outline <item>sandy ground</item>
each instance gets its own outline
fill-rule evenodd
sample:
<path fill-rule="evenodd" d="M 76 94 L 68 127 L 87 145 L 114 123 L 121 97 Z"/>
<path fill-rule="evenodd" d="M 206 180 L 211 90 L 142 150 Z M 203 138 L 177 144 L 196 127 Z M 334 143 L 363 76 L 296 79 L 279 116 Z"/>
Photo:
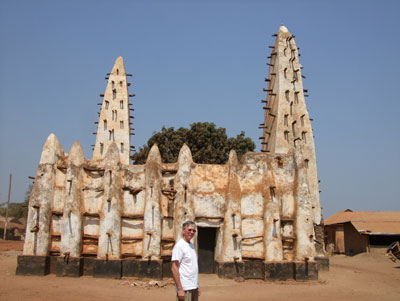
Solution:
<path fill-rule="evenodd" d="M 331 262 L 330 271 L 320 273 L 318 281 L 300 282 L 291 281 L 281 282 L 266 282 L 259 280 L 250 280 L 240 283 L 230 280 L 220 279 L 214 275 L 200 275 L 200 284 L 202 292 L 201 300 L 334 300 L 400 300 L 400 261 L 394 263 L 383 255 L 366 253 L 351 257 L 338 255 L 330 258 Z M 173 285 L 169 284 L 163 287 L 154 287 L 150 288 L 133 286 L 134 282 L 138 283 L 138 279 L 128 278 L 119 280 L 111 279 L 101 279 L 89 277 L 73 278 L 62 278 L 50 275 L 44 277 L 32 276 L 16 276 L 15 272 L 17 261 L 17 255 L 21 254 L 22 242 L 13 242 L 0 240 L 0 300 L 142 300 L 175 300 L 175 293 Z"/>

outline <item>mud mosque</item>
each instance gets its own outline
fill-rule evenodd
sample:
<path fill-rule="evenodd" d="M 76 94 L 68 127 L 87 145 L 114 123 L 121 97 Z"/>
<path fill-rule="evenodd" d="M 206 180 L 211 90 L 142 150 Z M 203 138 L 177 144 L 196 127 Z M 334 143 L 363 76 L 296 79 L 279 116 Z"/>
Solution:
<path fill-rule="evenodd" d="M 194 241 L 199 253 L 199 273 L 216 273 L 222 278 L 280 280 L 288 279 L 305 280 L 318 279 L 318 269 L 327 269 L 330 264 L 323 251 L 323 231 L 313 131 L 305 100 L 308 91 L 303 88 L 299 53 L 293 36 L 283 24 L 279 29 L 269 57 L 269 73 L 267 78 L 266 99 L 262 100 L 265 121 L 258 126 L 262 131 L 260 152 L 248 152 L 239 163 L 235 151 L 230 151 L 228 163 L 219 165 L 193 163 L 190 149 L 185 144 L 181 149 L 176 163 L 163 163 L 157 144 L 151 148 L 146 163 L 142 165 L 130 165 L 133 105 L 128 101 L 134 94 L 129 94 L 127 76 L 122 57 L 118 57 L 112 70 L 107 76 L 108 82 L 100 109 L 93 155 L 91 159 L 85 159 L 80 143 L 75 141 L 69 152 L 65 153 L 54 133 L 48 137 L 43 149 L 30 198 L 26 236 L 22 255 L 18 257 L 17 275 L 44 275 L 54 272 L 57 276 L 132 277 L 160 279 L 171 276 L 170 268 L 172 248 L 181 235 L 181 224 L 187 220 L 194 220 L 198 228 Z"/>

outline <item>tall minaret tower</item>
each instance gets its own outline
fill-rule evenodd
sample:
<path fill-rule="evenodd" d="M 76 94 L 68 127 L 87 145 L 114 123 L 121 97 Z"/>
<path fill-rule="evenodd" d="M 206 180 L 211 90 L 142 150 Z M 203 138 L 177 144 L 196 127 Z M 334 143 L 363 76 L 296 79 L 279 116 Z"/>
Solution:
<path fill-rule="evenodd" d="M 119 150 L 120 160 L 122 164 L 129 164 L 130 156 L 130 134 L 131 136 L 130 118 L 134 118 L 130 114 L 130 110 L 129 97 L 135 95 L 129 95 L 127 77 L 132 75 L 126 74 L 123 59 L 120 55 L 115 62 L 113 69 L 107 78 L 109 80 L 104 94 L 99 95 L 103 97 L 103 102 L 99 104 L 101 108 L 99 115 L 99 119 L 95 144 L 93 154 L 93 160 L 104 158 L 110 145 L 115 142 Z"/>
<path fill-rule="evenodd" d="M 259 126 L 263 129 L 261 152 L 281 153 L 284 154 L 292 149 L 298 152 L 302 152 L 304 159 L 304 164 L 307 170 L 308 183 L 312 199 L 312 204 L 314 215 L 314 223 L 319 224 L 321 220 L 321 212 L 316 161 L 314 139 L 310 120 L 306 105 L 305 98 L 307 91 L 303 87 L 301 70 L 302 66 L 299 62 L 299 57 L 298 48 L 294 40 L 294 35 L 291 34 L 286 27 L 282 25 L 279 29 L 274 46 L 270 46 L 272 50 L 271 54 L 268 58 L 270 59 L 269 68 L 269 77 L 265 79 L 268 83 L 268 88 L 263 90 L 268 93 L 266 99 L 261 101 L 265 104 L 264 123 Z"/>

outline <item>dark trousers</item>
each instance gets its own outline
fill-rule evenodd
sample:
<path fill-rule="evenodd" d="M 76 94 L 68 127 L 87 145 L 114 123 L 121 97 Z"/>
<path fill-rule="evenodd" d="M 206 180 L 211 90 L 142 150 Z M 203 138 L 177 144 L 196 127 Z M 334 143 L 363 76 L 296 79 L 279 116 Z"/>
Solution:
<path fill-rule="evenodd" d="M 198 289 L 195 289 L 191 290 L 185 291 L 185 299 L 183 300 L 188 301 L 198 301 Z M 177 295 L 176 297 L 176 301 L 179 301 L 179 299 Z"/>

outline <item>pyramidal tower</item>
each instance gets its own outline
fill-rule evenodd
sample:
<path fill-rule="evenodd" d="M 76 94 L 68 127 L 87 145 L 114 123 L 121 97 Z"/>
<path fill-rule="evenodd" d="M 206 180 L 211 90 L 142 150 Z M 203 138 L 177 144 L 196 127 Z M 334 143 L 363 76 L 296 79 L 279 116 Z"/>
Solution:
<path fill-rule="evenodd" d="M 311 123 L 305 100 L 308 95 L 308 91 L 304 89 L 302 79 L 306 77 L 301 74 L 302 66 L 299 61 L 299 49 L 296 45 L 294 38 L 295 36 L 290 33 L 286 27 L 282 25 L 277 32 L 274 46 L 269 46 L 272 50 L 269 59 L 269 76 L 265 79 L 268 84 L 268 88 L 263 90 L 268 93 L 266 99 L 261 101 L 264 103 L 264 121 L 259 127 L 263 129 L 263 133 L 261 137 L 261 151 L 266 152 L 280 154 L 285 154 L 292 150 L 302 153 L 304 160 L 304 164 L 307 170 L 307 175 L 309 188 L 312 199 L 312 206 L 314 218 L 314 223 L 320 224 L 321 220 L 321 212 L 314 140 Z"/>
<path fill-rule="evenodd" d="M 130 144 L 130 136 L 133 135 L 130 120 L 134 116 L 130 116 L 130 111 L 134 110 L 130 108 L 129 97 L 135 96 L 129 94 L 128 88 L 129 84 L 126 77 L 132 75 L 126 73 L 123 59 L 120 55 L 116 60 L 111 73 L 107 74 L 108 83 L 104 94 L 99 94 L 103 98 L 103 102 L 98 104 L 102 106 L 101 107 L 96 135 L 96 140 L 93 153 L 93 160 L 103 159 L 109 147 L 115 142 L 119 150 L 120 162 L 123 164 L 129 164 L 131 147 Z"/>

